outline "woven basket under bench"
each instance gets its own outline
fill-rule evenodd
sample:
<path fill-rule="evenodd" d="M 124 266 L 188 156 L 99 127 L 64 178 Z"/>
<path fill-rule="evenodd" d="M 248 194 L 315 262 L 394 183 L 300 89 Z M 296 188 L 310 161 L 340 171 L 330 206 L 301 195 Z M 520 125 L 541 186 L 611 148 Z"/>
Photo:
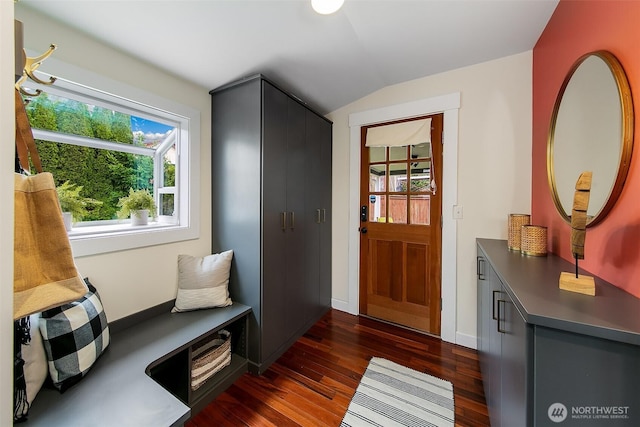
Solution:
<path fill-rule="evenodd" d="M 231 333 L 225 330 L 221 330 L 213 334 L 210 338 L 199 343 L 194 346 L 191 353 L 191 388 L 194 392 L 211 377 L 231 363 Z"/>

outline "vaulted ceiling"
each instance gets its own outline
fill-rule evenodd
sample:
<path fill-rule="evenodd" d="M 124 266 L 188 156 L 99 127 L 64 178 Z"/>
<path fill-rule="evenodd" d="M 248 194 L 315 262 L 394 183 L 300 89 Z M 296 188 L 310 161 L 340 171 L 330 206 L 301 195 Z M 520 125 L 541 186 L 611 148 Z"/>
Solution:
<path fill-rule="evenodd" d="M 260 72 L 288 89 L 322 113 L 328 113 L 386 86 L 526 51 L 533 48 L 559 0 L 346 0 L 343 8 L 333 15 L 318 15 L 311 9 L 310 0 L 145 0 L 131 1 L 109 0 L 21 0 L 20 4 L 37 10 L 111 46 L 208 89 L 212 89 L 245 76 Z"/>

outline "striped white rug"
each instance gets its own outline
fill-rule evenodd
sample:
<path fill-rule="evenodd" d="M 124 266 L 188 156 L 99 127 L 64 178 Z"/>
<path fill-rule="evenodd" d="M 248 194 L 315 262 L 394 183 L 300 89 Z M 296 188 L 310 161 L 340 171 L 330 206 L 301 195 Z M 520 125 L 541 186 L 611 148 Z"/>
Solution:
<path fill-rule="evenodd" d="M 424 373 L 416 371 L 381 358 L 372 358 L 341 423 L 341 427 L 360 426 L 430 426 L 442 427 L 454 425 L 454 412 L 453 387 L 451 383 Z"/>

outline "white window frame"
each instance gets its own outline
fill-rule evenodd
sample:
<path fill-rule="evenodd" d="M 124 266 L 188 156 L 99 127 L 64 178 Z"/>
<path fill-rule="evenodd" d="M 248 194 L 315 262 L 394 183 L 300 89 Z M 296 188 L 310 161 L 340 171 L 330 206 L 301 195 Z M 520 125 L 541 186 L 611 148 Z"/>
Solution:
<path fill-rule="evenodd" d="M 194 109 L 92 73 L 76 69 L 59 61 L 47 61 L 56 71 L 45 70 L 50 74 L 58 77 L 54 85 L 42 88 L 51 93 L 69 97 L 68 91 L 78 94 L 88 103 L 109 108 L 116 104 L 120 111 L 152 120 L 160 118 L 165 122 L 176 123 L 176 128 L 178 141 L 176 156 L 176 184 L 179 188 L 178 195 L 175 201 L 175 209 L 178 213 L 176 222 L 159 217 L 158 224 L 140 227 L 131 227 L 129 223 L 112 225 L 80 227 L 77 232 L 71 232 L 69 236 L 74 256 L 80 257 L 189 240 L 199 238 L 200 220 L 199 216 L 200 134 L 200 112 Z M 175 188 L 154 186 L 156 201 L 159 194 L 175 193 Z M 34 138 L 50 140 L 52 138 L 41 138 L 45 131 L 34 130 Z M 38 73 L 45 76 L 43 80 L 47 79 L 48 73 Z M 68 74 L 74 81 L 64 79 Z"/>

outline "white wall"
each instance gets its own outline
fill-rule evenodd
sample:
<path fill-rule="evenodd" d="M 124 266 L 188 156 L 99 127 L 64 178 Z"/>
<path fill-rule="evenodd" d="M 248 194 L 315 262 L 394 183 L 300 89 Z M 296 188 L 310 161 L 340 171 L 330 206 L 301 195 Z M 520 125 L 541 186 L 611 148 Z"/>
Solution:
<path fill-rule="evenodd" d="M 16 18 L 24 22 L 25 48 L 35 52 L 44 52 L 52 42 L 58 46 L 52 58 L 86 70 L 192 108 L 201 112 L 200 171 L 200 194 L 196 196 L 200 203 L 200 239 L 108 254 L 76 258 L 76 264 L 83 275 L 88 276 L 100 292 L 109 321 L 113 321 L 141 310 L 175 298 L 178 254 L 204 255 L 210 253 L 211 241 L 211 224 L 210 143 L 210 103 L 209 88 L 200 87 L 163 72 L 136 59 L 113 49 L 71 29 L 60 25 L 18 3 L 15 7 Z M 158 55 L 168 54 L 158 45 Z"/>
<path fill-rule="evenodd" d="M 387 87 L 327 115 L 333 122 L 333 256 L 332 260 L 333 298 L 348 305 L 348 277 L 350 269 L 357 269 L 358 265 L 348 265 L 349 216 L 358 212 L 349 212 L 349 114 L 410 102 L 456 92 L 461 92 L 461 107 L 459 111 L 458 157 L 458 205 L 463 205 L 464 219 L 458 220 L 457 235 L 457 340 L 470 344 L 476 339 L 476 310 L 475 237 L 506 238 L 507 216 L 513 212 L 530 212 L 531 186 L 532 51 Z"/>
<path fill-rule="evenodd" d="M 12 426 L 13 418 L 13 339 L 13 290 L 12 286 L 13 280 L 13 174 L 14 145 L 12 142 L 15 138 L 14 127 L 14 95 L 13 84 L 14 80 L 13 39 L 13 3 L 8 1 L 0 1 L 0 142 L 0 204 L 2 208 L 0 215 L 0 342 L 0 426 Z"/>

